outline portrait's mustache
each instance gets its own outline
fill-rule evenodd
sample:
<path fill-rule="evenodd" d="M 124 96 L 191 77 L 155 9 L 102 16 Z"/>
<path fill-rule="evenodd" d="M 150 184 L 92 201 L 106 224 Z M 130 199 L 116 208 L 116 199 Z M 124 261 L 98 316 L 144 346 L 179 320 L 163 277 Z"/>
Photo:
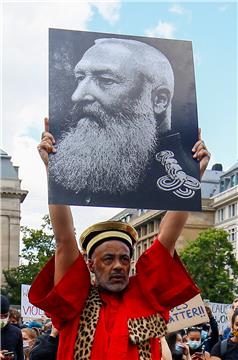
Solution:
<path fill-rule="evenodd" d="M 128 123 L 128 121 L 132 116 L 137 114 L 138 108 L 138 100 L 132 104 L 124 104 L 123 111 L 120 107 L 106 108 L 101 104 L 96 101 L 92 103 L 86 103 L 88 104 L 77 102 L 73 107 L 70 113 L 71 117 L 70 124 L 71 127 L 77 126 L 78 122 L 82 119 L 88 117 L 100 126 L 105 127 L 109 125 L 105 119 L 110 117 L 111 121 L 115 120 L 115 119 L 119 120 L 124 123 Z"/>
<path fill-rule="evenodd" d="M 110 116 L 108 115 L 114 115 L 110 110 L 110 114 L 109 113 L 102 105 L 95 101 L 94 103 L 86 104 L 84 104 L 78 103 L 74 105 L 70 113 L 72 117 L 73 123 L 73 125 L 71 121 L 71 125 L 72 125 L 76 126 L 80 120 L 86 117 L 87 117 L 91 118 L 89 119 L 95 122 L 100 126 L 104 127 L 105 125 L 105 115 Z"/>

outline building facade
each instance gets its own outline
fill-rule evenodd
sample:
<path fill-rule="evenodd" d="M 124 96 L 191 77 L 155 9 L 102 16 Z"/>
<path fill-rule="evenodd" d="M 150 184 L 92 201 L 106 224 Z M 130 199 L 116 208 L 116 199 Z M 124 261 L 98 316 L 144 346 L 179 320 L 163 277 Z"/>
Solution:
<path fill-rule="evenodd" d="M 188 241 L 195 240 L 200 232 L 212 227 L 223 228 L 228 231 L 237 257 L 238 247 L 237 239 L 238 221 L 238 216 L 237 212 L 238 204 L 238 163 L 225 173 L 220 164 L 215 164 L 211 170 L 206 170 L 201 183 L 202 212 L 190 212 L 187 222 L 176 244 L 176 248 L 178 252 L 185 247 Z M 152 244 L 158 233 L 159 225 L 166 211 L 136 209 L 124 209 L 110 220 L 118 220 L 131 223 L 137 230 L 139 237 L 134 253 L 132 261 L 132 275 L 135 271 L 135 264 L 141 254 Z"/>
<path fill-rule="evenodd" d="M 214 226 L 217 228 L 222 228 L 229 233 L 229 238 L 233 246 L 234 251 L 237 261 L 238 259 L 238 238 L 237 234 L 238 230 L 238 162 L 220 177 L 220 187 L 219 192 L 212 197 L 213 207 L 215 211 L 215 221 Z"/>
<path fill-rule="evenodd" d="M 1 187 L 1 197 L 0 214 L 1 228 L 0 237 L 1 259 L 1 270 L 2 270 L 6 270 L 19 265 L 20 230 L 20 205 L 24 200 L 28 192 L 21 189 L 21 181 L 18 176 L 18 167 L 13 165 L 11 161 L 11 157 L 4 151 L 0 149 L 1 173 L 0 181 Z M 1 284 L 4 280 L 2 271 L 1 271 Z"/>

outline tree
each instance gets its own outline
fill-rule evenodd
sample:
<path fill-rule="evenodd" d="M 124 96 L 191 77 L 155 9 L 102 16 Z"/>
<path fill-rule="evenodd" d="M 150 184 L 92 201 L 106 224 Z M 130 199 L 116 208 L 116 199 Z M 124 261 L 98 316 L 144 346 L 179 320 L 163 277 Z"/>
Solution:
<path fill-rule="evenodd" d="M 203 299 L 208 299 L 212 302 L 231 303 L 238 290 L 238 285 L 237 281 L 238 273 L 238 262 L 237 262 L 233 251 L 233 247 L 228 238 L 228 233 L 222 229 L 208 229 L 208 230 L 201 232 L 195 241 L 190 241 L 185 249 L 181 253 L 181 258 L 192 277 L 200 289 Z"/>
<path fill-rule="evenodd" d="M 18 267 L 3 271 L 6 282 L 1 289 L 2 293 L 8 296 L 11 303 L 14 304 L 20 304 L 21 294 L 21 284 L 31 284 L 38 273 L 45 264 L 52 256 L 54 253 L 55 248 L 53 231 L 51 226 L 49 216 L 45 215 L 43 218 L 43 223 L 40 228 L 37 230 L 26 227 L 21 227 L 23 246 L 21 257 L 19 258 L 23 260 L 21 265 Z"/>

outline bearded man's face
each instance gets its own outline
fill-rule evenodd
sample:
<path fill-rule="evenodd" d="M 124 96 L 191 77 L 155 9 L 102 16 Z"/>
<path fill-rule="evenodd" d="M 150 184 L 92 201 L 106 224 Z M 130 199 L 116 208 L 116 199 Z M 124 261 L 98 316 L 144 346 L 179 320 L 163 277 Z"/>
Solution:
<path fill-rule="evenodd" d="M 75 74 L 78 84 L 72 98 L 74 105 L 71 112 L 70 128 L 62 137 L 56 147 L 57 151 L 50 165 L 50 172 L 56 182 L 62 184 L 66 189 L 78 192 L 84 190 L 91 193 L 106 192 L 113 194 L 118 194 L 129 191 L 135 191 L 144 178 L 145 174 L 145 168 L 149 165 L 156 146 L 156 122 L 151 99 L 151 86 L 135 68 L 130 65 L 130 55 L 127 50 L 120 46 L 110 47 L 110 56 L 106 45 L 95 45 L 87 51 L 75 68 Z"/>

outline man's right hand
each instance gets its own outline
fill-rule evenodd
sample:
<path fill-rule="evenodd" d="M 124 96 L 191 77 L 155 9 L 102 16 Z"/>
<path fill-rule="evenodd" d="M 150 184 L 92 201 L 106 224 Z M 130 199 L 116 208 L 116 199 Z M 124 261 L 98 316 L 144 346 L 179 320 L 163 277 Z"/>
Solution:
<path fill-rule="evenodd" d="M 53 135 L 50 133 L 49 132 L 49 123 L 48 118 L 45 118 L 44 121 L 44 131 L 42 134 L 41 142 L 40 143 L 37 148 L 42 159 L 47 169 L 48 165 L 48 154 L 53 152 L 54 154 L 56 151 L 56 150 L 54 146 L 55 142 Z"/>

